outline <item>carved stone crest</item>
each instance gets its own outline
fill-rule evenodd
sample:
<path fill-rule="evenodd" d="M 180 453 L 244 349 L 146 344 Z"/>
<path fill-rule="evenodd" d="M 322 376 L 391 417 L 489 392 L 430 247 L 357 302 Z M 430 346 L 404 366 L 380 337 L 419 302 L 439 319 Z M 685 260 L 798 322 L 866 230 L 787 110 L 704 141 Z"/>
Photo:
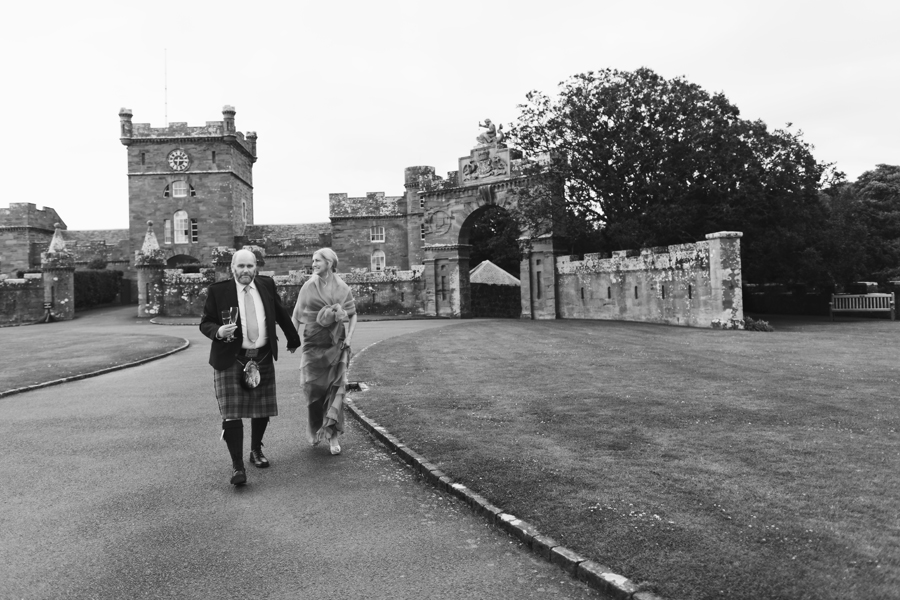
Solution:
<path fill-rule="evenodd" d="M 505 148 L 500 148 L 493 146 L 475 148 L 470 156 L 460 159 L 460 176 L 462 184 L 478 182 L 488 178 L 498 179 L 510 176 L 510 151 Z"/>

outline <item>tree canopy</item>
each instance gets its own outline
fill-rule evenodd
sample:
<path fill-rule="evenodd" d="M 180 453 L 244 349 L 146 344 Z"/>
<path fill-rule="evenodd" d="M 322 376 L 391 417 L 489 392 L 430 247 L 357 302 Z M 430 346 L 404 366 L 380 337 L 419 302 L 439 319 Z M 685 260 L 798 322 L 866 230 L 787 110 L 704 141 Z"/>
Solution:
<path fill-rule="evenodd" d="M 828 229 L 822 240 L 823 253 L 832 279 L 839 282 L 845 282 L 861 279 L 883 282 L 900 279 L 900 166 L 879 164 L 875 169 L 864 173 L 854 182 L 841 182 L 826 190 L 823 197 L 829 216 Z"/>
<path fill-rule="evenodd" d="M 496 265 L 518 278 L 520 271 L 521 254 L 518 241 L 519 233 L 519 226 L 517 221 L 505 210 L 495 206 L 489 206 L 473 221 L 469 235 L 468 242 L 471 246 L 470 255 L 470 267 L 474 268 L 484 260 L 490 260 Z"/>
<path fill-rule="evenodd" d="M 553 169 L 543 170 L 537 187 L 526 185 L 520 193 L 519 217 L 532 231 L 541 228 L 540 217 L 555 207 L 554 225 L 596 240 L 601 251 L 690 242 L 702 239 L 706 233 L 726 230 L 743 231 L 744 279 L 755 282 L 804 280 L 811 273 L 823 276 L 822 258 L 815 246 L 828 212 L 819 196 L 824 185 L 840 180 L 841 174 L 813 157 L 812 146 L 790 127 L 769 131 L 764 122 L 741 119 L 739 110 L 721 93 L 711 94 L 682 78 L 664 79 L 648 68 L 629 72 L 610 69 L 576 75 L 561 83 L 555 99 L 539 91 L 529 92 L 508 138 L 529 157 L 548 153 Z M 561 189 L 561 203 L 548 201 L 547 189 Z"/>

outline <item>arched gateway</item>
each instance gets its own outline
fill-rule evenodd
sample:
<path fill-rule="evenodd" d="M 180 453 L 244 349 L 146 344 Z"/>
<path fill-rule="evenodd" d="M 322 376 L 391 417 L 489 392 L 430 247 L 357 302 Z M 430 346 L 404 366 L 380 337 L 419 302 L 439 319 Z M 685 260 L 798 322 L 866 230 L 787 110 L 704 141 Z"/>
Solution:
<path fill-rule="evenodd" d="M 513 192 L 517 184 L 524 182 L 521 154 L 494 141 L 477 146 L 469 156 L 460 159 L 457 180 L 460 186 L 440 189 L 428 189 L 427 167 L 410 167 L 406 172 L 407 190 L 415 189 L 423 212 L 422 235 L 422 250 L 427 301 L 425 311 L 426 315 L 465 318 L 471 316 L 469 276 L 469 232 L 474 221 L 487 206 L 494 205 L 507 209 L 515 208 L 517 200 Z M 522 318 L 556 319 L 555 285 L 553 273 L 554 257 L 554 241 L 552 236 L 544 236 L 527 243 L 520 267 Z M 521 241 L 528 239 L 528 233 L 524 231 Z"/>

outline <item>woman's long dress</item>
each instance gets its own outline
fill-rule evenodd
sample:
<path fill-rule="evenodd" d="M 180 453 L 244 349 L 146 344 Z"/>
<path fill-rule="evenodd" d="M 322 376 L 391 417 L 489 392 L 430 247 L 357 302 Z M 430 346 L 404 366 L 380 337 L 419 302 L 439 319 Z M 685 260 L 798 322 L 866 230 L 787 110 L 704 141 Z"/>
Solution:
<path fill-rule="evenodd" d="M 312 443 L 343 433 L 343 406 L 347 383 L 346 377 L 350 356 L 350 348 L 342 348 L 344 337 L 344 324 L 356 311 L 354 298 L 348 285 L 333 274 L 326 281 L 314 275 L 302 286 L 294 311 L 294 318 L 304 325 L 301 364 L 301 386 L 308 405 L 308 433 Z"/>

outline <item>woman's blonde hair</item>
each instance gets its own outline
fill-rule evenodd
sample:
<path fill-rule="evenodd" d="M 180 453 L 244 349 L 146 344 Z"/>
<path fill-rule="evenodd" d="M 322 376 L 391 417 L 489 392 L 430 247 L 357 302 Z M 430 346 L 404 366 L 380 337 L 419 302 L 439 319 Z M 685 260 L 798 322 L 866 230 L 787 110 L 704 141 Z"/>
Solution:
<path fill-rule="evenodd" d="M 312 256 L 319 255 L 325 260 L 330 263 L 332 272 L 336 272 L 339 264 L 339 259 L 335 252 L 330 248 L 321 248 L 314 253 Z"/>

